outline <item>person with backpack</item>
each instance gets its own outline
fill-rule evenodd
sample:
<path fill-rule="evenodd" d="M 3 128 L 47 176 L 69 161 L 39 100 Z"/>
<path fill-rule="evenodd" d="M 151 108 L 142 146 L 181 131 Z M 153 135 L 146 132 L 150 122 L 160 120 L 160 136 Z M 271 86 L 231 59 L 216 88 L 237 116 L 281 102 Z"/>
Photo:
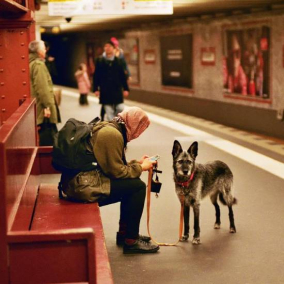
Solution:
<path fill-rule="evenodd" d="M 125 254 L 138 253 L 154 253 L 159 250 L 159 246 L 152 243 L 150 237 L 139 235 L 140 221 L 143 211 L 146 193 L 146 185 L 140 178 L 142 172 L 151 169 L 156 162 L 151 160 L 146 154 L 139 160 L 126 161 L 125 152 L 128 142 L 139 137 L 148 127 L 150 123 L 148 116 L 143 110 L 137 107 L 130 107 L 120 113 L 111 121 L 98 122 L 94 124 L 88 143 L 86 143 L 86 151 L 79 156 L 85 155 L 88 157 L 93 154 L 95 161 L 89 160 L 89 166 L 94 168 L 90 170 L 72 174 L 64 173 L 62 175 L 60 186 L 66 196 L 73 201 L 90 202 L 98 202 L 100 207 L 117 202 L 121 202 L 120 211 L 119 230 L 117 233 L 116 245 L 123 245 L 123 251 Z M 80 131 L 72 131 L 76 134 L 61 144 L 66 146 L 61 148 L 68 148 L 66 143 L 73 143 L 70 141 L 83 140 L 75 135 Z M 58 157 L 57 162 L 63 162 L 63 158 Z"/>

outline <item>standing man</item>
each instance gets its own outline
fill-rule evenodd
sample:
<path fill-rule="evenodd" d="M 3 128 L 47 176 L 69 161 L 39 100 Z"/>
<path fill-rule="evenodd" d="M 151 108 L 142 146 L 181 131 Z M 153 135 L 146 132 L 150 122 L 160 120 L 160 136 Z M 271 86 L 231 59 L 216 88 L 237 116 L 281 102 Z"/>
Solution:
<path fill-rule="evenodd" d="M 96 60 L 94 78 L 94 92 L 96 96 L 100 98 L 100 103 L 105 110 L 107 116 L 107 120 L 112 120 L 119 113 L 123 111 L 124 107 L 124 97 L 127 97 L 129 94 L 129 89 L 124 71 L 123 64 L 120 59 L 115 56 L 115 47 L 112 41 L 105 42 L 103 56 Z"/>
<path fill-rule="evenodd" d="M 53 145 L 53 137 L 57 132 L 57 128 L 56 124 L 60 122 L 60 114 L 55 99 L 52 80 L 48 70 L 45 64 L 46 48 L 44 42 L 35 40 L 29 43 L 29 59 L 30 75 L 31 89 L 32 97 L 36 98 L 37 123 L 38 127 L 39 139 L 39 146 L 46 146 Z"/>

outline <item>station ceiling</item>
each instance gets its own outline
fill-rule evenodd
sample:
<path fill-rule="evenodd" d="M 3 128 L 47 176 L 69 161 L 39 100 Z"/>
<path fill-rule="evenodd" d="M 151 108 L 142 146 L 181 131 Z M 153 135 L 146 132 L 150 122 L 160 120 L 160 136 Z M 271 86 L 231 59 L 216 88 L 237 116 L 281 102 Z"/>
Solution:
<path fill-rule="evenodd" d="M 64 17 L 52 16 L 48 16 L 48 9 L 47 0 L 43 0 L 41 6 L 40 10 L 35 12 L 36 25 L 43 27 L 50 27 L 54 26 L 59 27 L 61 32 L 95 31 L 110 31 L 124 29 L 132 29 L 144 27 L 157 22 L 161 23 L 162 22 L 167 23 L 173 21 L 179 22 L 178 21 L 185 18 L 190 22 L 202 18 L 222 17 L 230 15 L 234 15 L 250 13 L 256 13 L 273 10 L 276 11 L 284 11 L 284 0 L 199 0 L 173 0 L 174 11 L 173 15 L 92 15 L 74 16 L 69 24 Z"/>

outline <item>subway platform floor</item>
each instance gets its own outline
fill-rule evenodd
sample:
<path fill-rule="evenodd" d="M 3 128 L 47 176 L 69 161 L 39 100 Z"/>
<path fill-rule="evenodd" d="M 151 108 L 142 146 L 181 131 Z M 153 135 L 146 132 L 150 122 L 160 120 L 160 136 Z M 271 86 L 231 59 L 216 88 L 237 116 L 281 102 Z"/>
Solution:
<path fill-rule="evenodd" d="M 221 206 L 221 217 L 222 225 L 220 230 L 214 230 L 215 213 L 209 197 L 201 203 L 201 245 L 194 245 L 190 241 L 180 243 L 174 247 L 161 247 L 159 253 L 146 255 L 123 255 L 121 247 L 116 246 L 115 238 L 119 220 L 119 204 L 109 205 L 101 208 L 105 237 L 115 284 L 138 284 L 142 283 L 157 284 L 190 283 L 215 284 L 284 283 L 284 243 L 282 239 L 284 232 L 284 141 L 273 139 L 223 126 L 197 118 L 127 100 L 126 105 L 136 105 L 146 110 L 152 122 L 149 128 L 137 139 L 129 143 L 126 155 L 128 160 L 138 159 L 145 154 L 152 155 L 157 154 L 161 156 L 159 167 L 163 172 L 160 176 L 162 187 L 159 197 L 151 196 L 151 207 L 150 230 L 153 237 L 160 242 L 175 242 L 178 238 L 180 204 L 176 196 L 174 188 L 171 152 L 174 139 L 179 140 L 186 150 L 194 140 L 199 142 L 199 154 L 196 162 L 203 163 L 213 160 L 222 160 L 229 165 L 234 175 L 234 189 L 238 203 L 234 208 L 237 234 L 229 234 L 228 209 Z M 77 93 L 75 89 L 63 87 L 63 96 L 60 108 L 63 120 L 59 129 L 69 117 L 73 117 L 88 122 L 100 114 L 100 108 L 95 97 L 89 96 L 89 106 L 79 106 Z M 142 234 L 147 234 L 146 210 L 144 210 L 140 227 Z M 48 177 L 48 182 L 58 182 L 59 176 Z M 147 183 L 147 173 L 143 173 L 141 179 Z M 193 223 L 191 214 L 191 229 Z"/>

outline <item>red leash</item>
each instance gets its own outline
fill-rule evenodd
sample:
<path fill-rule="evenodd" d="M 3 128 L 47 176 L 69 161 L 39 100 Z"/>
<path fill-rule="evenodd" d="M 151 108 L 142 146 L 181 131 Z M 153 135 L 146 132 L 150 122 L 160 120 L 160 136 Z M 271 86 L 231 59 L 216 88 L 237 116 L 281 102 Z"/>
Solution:
<path fill-rule="evenodd" d="M 148 180 L 147 199 L 147 227 L 148 233 L 152 241 L 157 244 L 161 246 L 176 246 L 180 241 L 182 237 L 183 226 L 184 210 L 184 196 L 182 197 L 181 204 L 180 218 L 179 233 L 179 238 L 177 242 L 175 243 L 160 243 L 154 240 L 152 236 L 151 235 L 149 227 L 150 227 L 150 212 L 151 194 L 151 183 L 152 179 L 153 171 L 154 170 L 150 169 L 148 175 Z"/>

